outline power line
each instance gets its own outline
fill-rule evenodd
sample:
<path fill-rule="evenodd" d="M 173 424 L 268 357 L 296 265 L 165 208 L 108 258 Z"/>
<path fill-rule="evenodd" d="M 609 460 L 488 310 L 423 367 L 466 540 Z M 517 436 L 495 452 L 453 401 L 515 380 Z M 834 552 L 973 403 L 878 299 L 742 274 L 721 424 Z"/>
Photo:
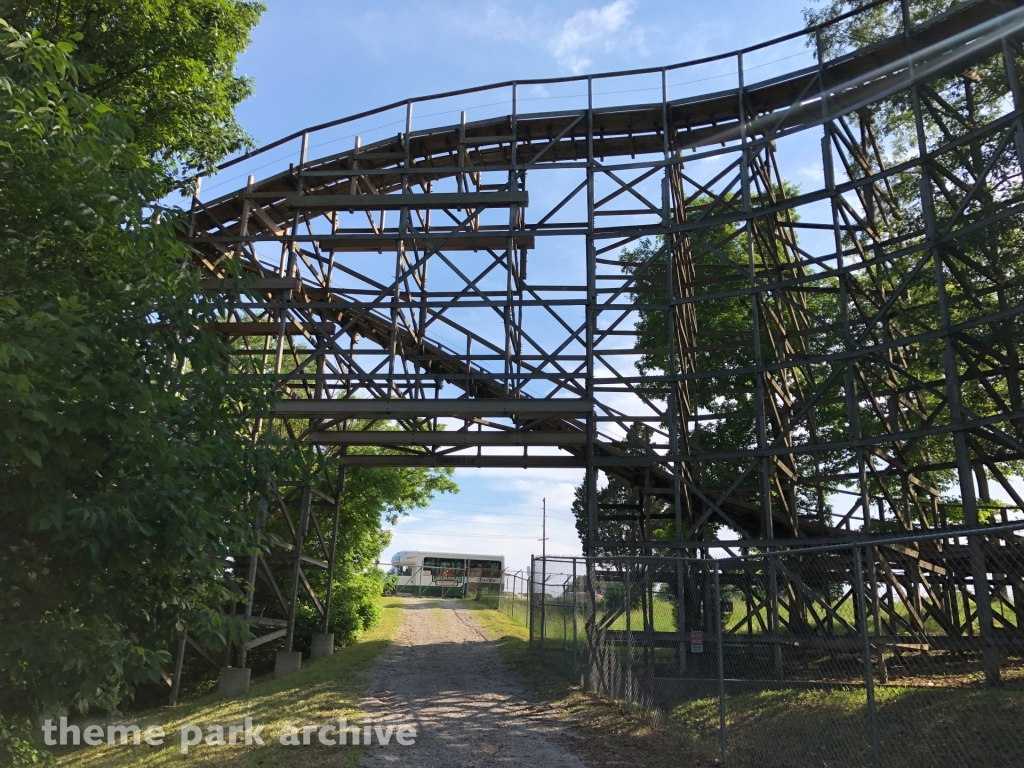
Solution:
<path fill-rule="evenodd" d="M 567 528 L 560 528 L 549 525 L 548 528 L 560 534 L 564 534 L 568 536 L 578 536 L 580 531 L 571 530 Z M 409 525 L 402 525 L 402 531 L 410 531 L 412 530 Z M 500 523 L 487 523 L 487 525 L 498 524 Z M 397 526 L 392 526 L 392 529 L 397 529 Z M 417 522 L 416 520 L 412 520 L 411 523 Z M 521 525 L 515 526 L 521 528 Z"/>
<path fill-rule="evenodd" d="M 533 522 L 502 522 L 482 520 L 476 520 L 474 521 L 464 521 L 468 523 L 478 523 L 482 525 L 493 526 L 513 526 L 519 528 L 536 526 L 540 524 Z M 405 521 L 405 528 L 410 524 L 414 524 L 420 521 L 451 521 L 451 519 L 445 516 L 431 516 L 423 515 Z M 577 531 L 573 529 L 548 525 L 553 530 L 574 535 Z M 404 521 L 400 518 L 394 525 L 396 526 Z"/>
<path fill-rule="evenodd" d="M 526 511 L 529 509 L 528 505 L 520 504 L 515 504 L 501 505 L 472 502 L 449 500 L 444 500 L 444 504 L 457 504 L 482 508 L 509 509 L 520 509 Z M 559 513 L 575 517 L 574 513 L 567 509 L 561 508 L 554 508 L 548 513 Z M 443 507 L 438 507 L 431 505 L 425 509 L 443 509 Z"/>
<path fill-rule="evenodd" d="M 419 520 L 440 520 L 451 519 L 449 515 L 445 515 L 429 514 L 432 512 L 449 512 L 453 514 L 462 514 L 471 510 L 446 510 L 442 507 L 431 507 L 425 512 L 420 514 L 412 513 L 408 522 L 416 522 Z M 496 520 L 466 520 L 466 522 L 477 522 L 487 525 L 514 525 L 518 527 L 525 525 L 537 525 L 538 523 L 521 520 L 516 522 L 504 522 Z M 575 534 L 575 530 L 571 528 L 553 527 L 552 530 L 559 530 L 565 534 Z M 524 513 L 532 511 L 527 506 L 526 508 L 518 507 Z M 399 522 L 404 518 L 398 518 L 395 522 L 395 525 Z M 573 514 L 573 523 L 576 517 Z"/>
<path fill-rule="evenodd" d="M 439 532 L 406 532 L 409 533 L 417 533 L 423 536 L 474 538 L 497 539 L 522 540 L 537 541 L 538 539 L 532 536 L 518 536 L 494 534 L 474 534 Z M 564 544 L 574 545 L 580 543 L 567 540 L 553 539 L 549 539 Z"/>

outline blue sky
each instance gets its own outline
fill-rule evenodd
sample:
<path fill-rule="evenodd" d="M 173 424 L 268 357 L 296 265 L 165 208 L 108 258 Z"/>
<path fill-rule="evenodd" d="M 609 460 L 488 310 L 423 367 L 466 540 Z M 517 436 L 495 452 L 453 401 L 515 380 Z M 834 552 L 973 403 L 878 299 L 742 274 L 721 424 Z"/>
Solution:
<path fill-rule="evenodd" d="M 256 79 L 256 96 L 239 107 L 238 117 L 261 144 L 300 128 L 404 98 L 515 78 L 544 77 L 651 66 L 698 58 L 751 44 L 803 27 L 801 10 L 811 0 L 724 0 L 712 3 L 687 0 L 613 0 L 607 3 L 566 0 L 499 2 L 451 0 L 376 0 L 372 3 L 330 2 L 326 0 L 269 0 L 267 12 L 237 70 Z"/>
<path fill-rule="evenodd" d="M 236 110 L 240 121 L 260 145 L 315 124 L 405 98 L 499 81 L 664 65 L 724 52 L 799 29 L 806 0 L 692 2 L 688 0 L 643 0 L 518 2 L 377 0 L 372 3 L 330 2 L 326 0 L 272 0 L 247 52 L 239 59 L 238 72 L 255 78 L 255 95 Z M 542 498 L 548 499 L 548 552 L 576 555 L 581 551 L 569 506 L 583 470 L 458 469 L 455 476 L 462 493 L 440 498 L 429 508 L 404 518 L 394 527 L 393 546 L 385 552 L 386 560 L 397 549 L 440 549 L 504 554 L 509 569 L 528 567 L 530 554 L 540 551 Z M 238 184 L 227 171 L 222 178 L 212 178 L 204 187 L 223 194 Z"/>

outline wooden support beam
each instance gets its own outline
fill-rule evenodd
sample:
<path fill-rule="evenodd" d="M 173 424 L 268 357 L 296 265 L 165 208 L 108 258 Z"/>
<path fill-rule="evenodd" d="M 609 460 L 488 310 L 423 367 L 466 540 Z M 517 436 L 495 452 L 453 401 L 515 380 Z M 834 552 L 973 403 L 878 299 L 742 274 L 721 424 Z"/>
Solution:
<path fill-rule="evenodd" d="M 205 278 L 200 280 L 200 289 L 236 293 L 240 292 L 257 293 L 267 293 L 297 290 L 301 287 L 301 281 L 295 278 L 285 278 L 277 277 L 265 278 L 242 277 L 238 278 Z"/>
<path fill-rule="evenodd" d="M 581 446 L 586 444 L 586 432 L 555 432 L 491 431 L 487 432 L 469 431 L 408 431 L 394 432 L 372 431 L 324 431 L 310 433 L 307 440 L 314 444 L 339 445 L 416 446 L 441 445 L 468 446 Z"/>
<path fill-rule="evenodd" d="M 461 455 L 410 454 L 406 455 L 355 455 L 344 458 L 347 466 L 408 467 L 435 467 L 451 466 L 474 467 L 531 468 L 579 468 L 585 466 L 584 458 L 575 456 L 567 457 L 547 455 Z"/>
<path fill-rule="evenodd" d="M 375 195 L 339 195 L 327 194 L 313 195 L 287 194 L 283 196 L 285 204 L 292 208 L 321 211 L 334 210 L 340 211 L 353 210 L 398 210 L 406 207 L 416 209 L 450 209 L 506 207 L 510 205 L 528 206 L 528 193 L 524 191 L 507 192 L 465 193 L 406 193 Z M 273 197 L 282 197 L 276 193 L 265 193 Z"/>
<path fill-rule="evenodd" d="M 244 644 L 243 647 L 247 650 L 283 637 L 287 634 L 287 629 L 279 629 L 262 636 L 253 639 Z"/>
<path fill-rule="evenodd" d="M 592 410 L 592 404 L 586 399 L 525 399 L 521 400 L 477 399 L 390 400 L 384 399 L 363 400 L 351 399 L 321 400 L 296 400 L 279 402 L 275 405 L 274 414 L 276 418 L 306 418 L 329 419 L 355 418 L 364 419 L 430 418 L 439 417 L 472 418 L 489 416 L 528 419 L 548 417 L 584 416 Z"/>
<path fill-rule="evenodd" d="M 214 324 L 214 328 L 218 333 L 235 337 L 249 336 L 272 337 L 278 336 L 282 329 L 280 322 L 271 321 L 267 322 L 219 322 Z M 333 334 L 337 327 L 334 323 L 324 322 L 303 322 L 293 319 L 288 319 L 284 325 L 284 335 L 322 334 L 326 335 Z"/>
<path fill-rule="evenodd" d="M 319 245 L 322 251 L 346 252 L 377 252 L 384 249 L 394 250 L 401 241 L 406 250 L 427 251 L 478 251 L 483 250 L 506 251 L 509 235 L 503 234 L 472 234 L 464 237 L 459 233 L 436 233 L 401 236 L 396 232 L 392 236 L 387 233 L 373 236 L 361 235 L 335 235 L 320 241 Z M 515 234 L 513 246 L 517 249 L 534 249 L 536 237 L 532 235 Z"/>
<path fill-rule="evenodd" d="M 220 664 L 190 636 L 186 634 L 185 637 L 186 642 L 205 660 L 213 667 L 218 670 L 224 665 Z"/>

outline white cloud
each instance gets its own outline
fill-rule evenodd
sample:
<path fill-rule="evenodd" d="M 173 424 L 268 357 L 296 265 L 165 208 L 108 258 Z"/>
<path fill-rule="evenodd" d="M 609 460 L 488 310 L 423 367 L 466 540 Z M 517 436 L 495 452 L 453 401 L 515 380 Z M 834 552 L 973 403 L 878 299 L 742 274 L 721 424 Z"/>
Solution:
<path fill-rule="evenodd" d="M 823 174 L 822 164 L 817 162 L 813 162 L 800 168 L 796 172 L 796 176 L 807 179 L 813 182 L 822 182 Z"/>
<path fill-rule="evenodd" d="M 597 9 L 586 9 L 578 12 L 565 21 L 559 34 L 549 42 L 548 47 L 560 65 L 578 74 L 591 64 L 589 52 L 597 47 L 609 52 L 624 43 L 642 46 L 644 30 L 628 23 L 635 9 L 635 0 L 615 0 Z"/>

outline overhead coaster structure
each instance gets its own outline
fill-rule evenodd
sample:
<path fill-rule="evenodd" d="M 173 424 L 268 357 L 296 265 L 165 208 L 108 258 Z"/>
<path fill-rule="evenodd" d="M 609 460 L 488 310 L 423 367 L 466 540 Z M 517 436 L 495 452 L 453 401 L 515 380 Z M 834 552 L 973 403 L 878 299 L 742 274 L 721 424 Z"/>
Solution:
<path fill-rule="evenodd" d="M 687 553 L 734 535 L 729 547 L 766 549 L 925 529 L 950 530 L 950 539 L 875 551 L 882 590 L 924 596 L 919 613 L 894 611 L 887 620 L 914 631 L 934 614 L 950 635 L 992 632 L 990 601 L 978 600 L 975 616 L 957 614 L 957 590 L 1008 595 L 1024 588 L 1014 568 L 988 566 L 980 544 L 958 546 L 955 531 L 1021 511 L 1024 502 L 1011 480 L 1024 455 L 1022 242 L 1024 129 L 1019 37 L 1024 15 L 1016 2 L 972 0 L 916 25 L 909 4 L 886 0 L 822 25 L 736 52 L 679 65 L 589 76 L 510 82 L 400 102 L 305 130 L 221 167 L 253 168 L 277 152 L 279 171 L 214 199 L 195 195 L 188 234 L 207 290 L 224 292 L 228 309 L 218 330 L 233 340 L 238 370 L 269 376 L 278 391 L 272 422 L 318 450 L 345 453 L 345 466 L 432 466 L 584 469 L 587 491 L 586 553 Z M 338 494 L 282 485 L 280 507 L 295 541 L 274 540 L 275 555 L 249 561 L 249 594 L 259 583 L 277 595 L 282 619 L 246 616 L 271 631 L 249 645 L 286 634 L 290 650 L 298 594 L 325 617 L 330 601 L 309 588 L 306 569 L 334 569 L 334 533 L 310 529 L 310 505 L 338 503 Z M 844 38 L 845 25 L 884 6 L 902 21 L 885 40 L 861 44 Z M 400 121 L 384 138 L 321 157 L 310 150 L 382 116 Z M 600 504 L 599 472 L 636 490 L 633 503 Z M 981 72 L 1003 89 L 996 109 L 980 105 Z M 889 129 L 897 111 L 914 127 L 904 141 Z M 520 106 L 545 98 L 565 109 L 531 113 Z M 493 116 L 469 121 L 459 102 Z M 991 502 L 990 480 L 1009 501 Z M 800 54 L 808 65 L 784 72 Z M 440 106 L 454 108 L 434 128 Z"/>

